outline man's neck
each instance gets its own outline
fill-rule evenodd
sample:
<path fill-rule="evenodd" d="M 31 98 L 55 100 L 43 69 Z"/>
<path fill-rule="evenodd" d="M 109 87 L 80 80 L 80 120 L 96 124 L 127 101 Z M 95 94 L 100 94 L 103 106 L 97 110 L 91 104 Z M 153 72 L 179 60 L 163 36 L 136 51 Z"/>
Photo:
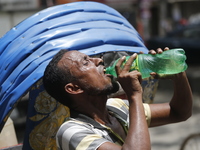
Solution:
<path fill-rule="evenodd" d="M 96 96 L 88 95 L 86 98 L 82 97 L 76 98 L 76 100 L 71 109 L 73 109 L 73 110 L 88 116 L 98 122 L 102 124 L 107 124 L 105 123 L 109 122 L 109 118 L 108 116 L 109 114 L 107 108 L 106 109 L 107 96 Z"/>

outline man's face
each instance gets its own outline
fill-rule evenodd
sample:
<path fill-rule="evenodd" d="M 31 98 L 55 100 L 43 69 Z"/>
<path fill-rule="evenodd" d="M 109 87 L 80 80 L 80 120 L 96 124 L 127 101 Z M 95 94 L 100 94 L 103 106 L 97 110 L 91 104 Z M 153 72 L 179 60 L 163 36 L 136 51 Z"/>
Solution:
<path fill-rule="evenodd" d="M 79 86 L 86 92 L 90 95 L 106 95 L 117 91 L 119 87 L 118 88 L 118 84 L 114 81 L 112 81 L 112 76 L 105 73 L 104 69 L 103 60 L 99 58 L 92 58 L 87 55 L 84 54 L 77 51 L 70 51 L 66 53 L 65 53 L 63 57 L 59 62 L 59 65 L 65 68 L 66 65 L 69 69 L 72 75 L 77 78 Z"/>

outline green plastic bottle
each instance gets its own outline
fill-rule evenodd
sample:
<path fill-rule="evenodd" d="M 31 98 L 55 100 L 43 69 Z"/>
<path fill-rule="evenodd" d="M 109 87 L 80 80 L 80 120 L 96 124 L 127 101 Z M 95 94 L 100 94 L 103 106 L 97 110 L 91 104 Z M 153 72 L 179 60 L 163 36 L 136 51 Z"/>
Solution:
<path fill-rule="evenodd" d="M 142 74 L 142 77 L 143 79 L 149 77 L 151 72 L 155 72 L 160 75 L 175 74 L 185 71 L 187 69 L 187 65 L 185 61 L 186 59 L 185 51 L 183 49 L 179 48 L 175 49 L 173 49 L 162 52 L 164 53 L 152 55 L 153 54 L 139 54 L 135 60 L 134 61 L 130 69 L 130 71 L 137 70 Z M 115 61 L 113 65 L 107 68 L 106 69 L 106 74 L 110 74 L 116 77 L 117 77 L 116 71 L 115 70 L 115 66 L 119 59 Z M 126 62 L 130 57 L 131 56 L 126 56 L 126 60 L 123 62 L 122 67 L 124 66 Z"/>

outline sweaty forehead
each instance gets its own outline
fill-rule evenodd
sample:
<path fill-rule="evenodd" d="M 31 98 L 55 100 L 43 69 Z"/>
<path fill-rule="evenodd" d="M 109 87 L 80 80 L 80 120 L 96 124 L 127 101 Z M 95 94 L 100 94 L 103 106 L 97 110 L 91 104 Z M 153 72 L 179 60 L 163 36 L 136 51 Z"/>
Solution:
<path fill-rule="evenodd" d="M 78 51 L 69 51 L 65 53 L 61 59 L 58 64 L 58 66 L 62 66 L 67 67 L 65 66 L 70 67 L 72 65 L 79 65 L 79 64 L 85 55 L 85 54 L 82 53 Z"/>

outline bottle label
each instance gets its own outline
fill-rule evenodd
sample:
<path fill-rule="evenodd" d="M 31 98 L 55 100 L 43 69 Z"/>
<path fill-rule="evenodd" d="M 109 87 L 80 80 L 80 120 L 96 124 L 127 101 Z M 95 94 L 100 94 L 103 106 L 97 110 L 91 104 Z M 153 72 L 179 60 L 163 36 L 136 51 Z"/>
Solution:
<path fill-rule="evenodd" d="M 138 55 L 135 60 L 133 62 L 131 66 L 130 71 L 137 70 L 139 71 L 138 64 Z M 130 57 L 129 55 L 128 58 L 127 57 L 126 62 Z M 125 64 L 124 62 L 123 66 Z"/>
<path fill-rule="evenodd" d="M 139 72 L 138 63 L 138 55 L 137 57 L 133 62 L 131 66 L 129 71 L 138 70 Z M 126 56 L 126 60 L 122 63 L 121 68 L 123 68 L 126 63 L 130 57 L 131 56 Z M 116 65 L 116 64 L 115 63 L 115 65 Z"/>

